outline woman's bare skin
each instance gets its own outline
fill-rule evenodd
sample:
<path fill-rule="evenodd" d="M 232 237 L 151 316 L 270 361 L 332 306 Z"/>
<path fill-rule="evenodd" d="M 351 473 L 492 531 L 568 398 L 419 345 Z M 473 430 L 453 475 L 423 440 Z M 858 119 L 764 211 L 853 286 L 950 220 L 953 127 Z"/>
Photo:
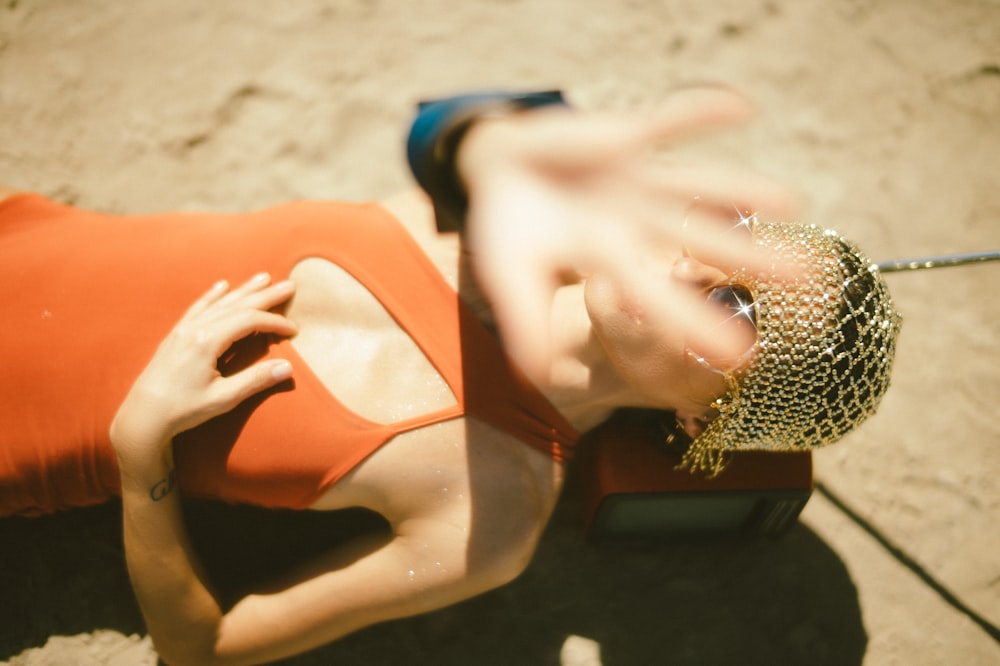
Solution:
<path fill-rule="evenodd" d="M 272 661 L 317 647 L 371 624 L 445 607 L 510 581 L 525 569 L 550 516 L 563 482 L 563 466 L 507 433 L 465 415 L 398 435 L 346 475 L 310 508 L 320 511 L 362 506 L 383 515 L 391 530 L 336 549 L 226 608 L 220 605 L 189 542 L 175 485 L 172 438 L 297 373 L 311 372 L 349 409 L 374 422 L 393 422 L 450 406 L 457 400 L 428 359 L 365 287 L 330 261 L 312 257 L 297 264 L 288 276 L 260 276 L 241 285 L 217 284 L 189 308 L 136 381 L 110 428 L 121 477 L 125 550 L 132 584 L 158 651 L 167 663 L 230 664 Z M 734 190 L 751 208 L 783 195 L 738 175 L 673 169 L 665 174 L 638 169 L 650 144 L 744 117 L 746 103 L 718 90 L 692 98 L 650 121 L 554 118 L 494 120 L 467 135 L 459 159 L 472 196 L 470 243 L 434 230 L 431 207 L 421 194 L 405 194 L 383 204 L 407 229 L 462 300 L 492 329 L 495 304 L 500 332 L 510 336 L 520 366 L 561 414 L 580 432 L 592 428 L 619 406 L 658 407 L 697 417 L 723 389 L 717 376 L 690 360 L 684 349 L 701 322 L 713 321 L 702 292 L 727 274 L 722 269 L 742 256 L 741 248 L 716 245 L 711 238 L 683 238 L 711 249 L 720 262 L 714 269 L 685 258 L 677 223 L 663 228 L 644 213 L 679 220 L 693 190 L 703 188 L 716 212 Z M 224 378 L 217 373 L 217 359 L 232 343 L 254 332 L 290 337 L 301 368 L 271 359 Z M 498 285 L 523 273 L 540 279 L 541 290 L 520 282 L 513 295 L 535 292 L 518 328 L 509 315 L 524 306 Z M 552 216 L 550 233 L 523 211 L 535 205 Z M 622 233 L 622 207 L 640 218 L 631 235 Z M 471 264 L 494 300 L 489 304 L 472 278 Z M 503 257 L 530 255 L 531 271 Z M 553 145 L 538 142 L 538 132 L 555 139 Z M 610 247 L 613 255 L 596 262 L 600 250 Z M 711 344 L 726 346 L 725 337 L 713 334 Z M 539 345 L 524 346 L 537 329 Z M 150 501 L 150 488 L 167 488 Z"/>

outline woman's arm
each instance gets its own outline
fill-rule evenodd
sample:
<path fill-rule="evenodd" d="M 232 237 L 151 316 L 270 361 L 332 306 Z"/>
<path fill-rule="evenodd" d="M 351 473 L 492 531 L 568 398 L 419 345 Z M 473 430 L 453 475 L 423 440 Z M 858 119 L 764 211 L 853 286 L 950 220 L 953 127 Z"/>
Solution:
<path fill-rule="evenodd" d="M 296 329 L 285 317 L 268 311 L 290 297 L 294 287 L 288 282 L 270 286 L 268 277 L 261 274 L 233 292 L 221 281 L 194 304 L 160 346 L 152 360 L 134 384 L 111 425 L 111 439 L 120 468 L 124 519 L 124 540 L 127 563 L 139 604 L 158 645 L 182 645 L 196 653 L 209 649 L 215 640 L 213 628 L 221 618 L 221 609 L 209 589 L 192 551 L 182 520 L 173 460 L 172 437 L 232 408 L 251 395 L 290 377 L 291 365 L 283 361 L 259 364 L 231 377 L 221 377 L 216 368 L 217 360 L 231 343 L 257 331 L 290 336 Z"/>
<path fill-rule="evenodd" d="M 509 581 L 525 567 L 543 522 L 534 519 L 530 503 L 525 504 L 524 519 L 514 519 L 516 502 L 497 503 L 503 515 L 471 518 L 470 507 L 459 502 L 441 502 L 420 516 L 390 517 L 392 534 L 373 536 L 330 552 L 266 590 L 246 596 L 228 610 L 219 604 L 190 545 L 176 489 L 171 441 L 175 435 L 232 408 L 251 395 L 288 378 L 291 367 L 280 361 L 265 361 L 226 378 L 216 371 L 217 358 L 235 341 L 255 331 L 290 336 L 296 329 L 286 318 L 268 311 L 290 297 L 293 287 L 287 283 L 269 286 L 265 276 L 229 292 L 224 284 L 214 288 L 194 304 L 163 343 L 124 401 L 112 425 L 112 439 L 121 470 L 125 551 L 130 577 L 154 644 L 166 663 L 175 664 L 247 664 L 271 661 L 309 650 L 374 623 L 442 608 Z"/>
<path fill-rule="evenodd" d="M 172 664 L 189 662 L 185 655 L 211 653 L 215 640 L 215 628 L 222 616 L 222 611 L 211 591 L 192 549 L 182 518 L 175 482 L 172 451 L 162 442 L 161 453 L 151 455 L 119 453 L 119 462 L 122 472 L 123 530 L 126 557 L 130 578 L 149 631 L 163 659 Z M 173 646 L 183 646 L 184 652 L 175 652 Z"/>

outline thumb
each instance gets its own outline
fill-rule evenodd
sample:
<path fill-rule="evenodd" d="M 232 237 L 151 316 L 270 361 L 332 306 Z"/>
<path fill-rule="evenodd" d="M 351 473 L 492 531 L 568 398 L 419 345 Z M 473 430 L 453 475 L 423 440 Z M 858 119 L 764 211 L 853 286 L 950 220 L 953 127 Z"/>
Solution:
<path fill-rule="evenodd" d="M 555 286 L 550 277 L 542 273 L 531 274 L 526 269 L 504 280 L 492 293 L 494 309 L 504 348 L 508 355 L 525 375 L 538 386 L 545 386 L 550 382 L 551 360 L 550 320 L 552 299 L 555 291 Z"/>

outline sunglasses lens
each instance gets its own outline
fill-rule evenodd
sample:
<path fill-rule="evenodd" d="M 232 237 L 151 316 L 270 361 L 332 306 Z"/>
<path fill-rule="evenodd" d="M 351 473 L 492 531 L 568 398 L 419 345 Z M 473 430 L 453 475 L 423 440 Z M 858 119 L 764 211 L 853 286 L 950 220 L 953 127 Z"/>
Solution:
<path fill-rule="evenodd" d="M 689 347 L 689 353 L 704 366 L 716 372 L 727 374 L 736 370 L 744 365 L 757 340 L 756 309 L 753 296 L 749 289 L 741 285 L 727 285 L 714 288 L 709 292 L 707 299 L 709 304 L 719 309 L 724 315 L 724 321 L 720 324 L 729 328 L 746 340 L 746 348 L 741 354 L 728 358 L 721 358 L 701 353 Z"/>
<path fill-rule="evenodd" d="M 740 285 L 728 285 L 715 288 L 710 291 L 707 299 L 709 303 L 723 308 L 729 315 L 729 320 L 734 320 L 740 325 L 748 325 L 756 329 L 756 311 L 752 294 L 747 288 Z"/>

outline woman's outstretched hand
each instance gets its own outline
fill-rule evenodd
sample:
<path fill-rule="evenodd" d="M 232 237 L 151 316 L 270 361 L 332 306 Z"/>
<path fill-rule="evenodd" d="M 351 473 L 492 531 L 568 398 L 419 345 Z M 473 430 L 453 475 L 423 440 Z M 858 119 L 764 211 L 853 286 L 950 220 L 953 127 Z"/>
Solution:
<path fill-rule="evenodd" d="M 726 357 L 739 342 L 706 334 L 714 320 L 703 298 L 669 284 L 650 284 L 644 267 L 687 249 L 724 269 L 767 268 L 774 258 L 755 254 L 747 239 L 725 234 L 737 212 L 762 212 L 782 219 L 795 213 L 794 199 L 786 189 L 749 171 L 713 166 L 689 166 L 653 158 L 652 149 L 750 118 L 753 108 L 744 97 L 723 88 L 694 88 L 676 92 L 654 113 L 610 115 L 551 108 L 479 121 L 462 142 L 458 168 L 469 193 L 468 244 L 475 257 L 477 276 L 491 301 L 508 351 L 533 380 L 544 383 L 548 378 L 549 313 L 553 294 L 566 276 L 599 271 L 617 280 L 648 307 L 648 315 L 676 322 L 704 348 Z M 684 225 L 693 214 L 699 216 L 698 224 Z"/>
<path fill-rule="evenodd" d="M 160 345 L 150 362 L 135 382 L 118 412 L 111 427 L 112 442 L 117 452 L 167 445 L 175 435 L 231 410 L 250 396 L 288 379 L 293 371 L 291 365 L 282 359 L 260 362 L 229 376 L 223 376 L 218 369 L 218 360 L 234 342 L 254 333 L 290 336 L 296 333 L 296 326 L 285 317 L 270 310 L 289 300 L 295 287 L 289 280 L 272 285 L 268 275 L 260 274 L 231 291 L 227 282 L 219 282 L 193 304 Z"/>

